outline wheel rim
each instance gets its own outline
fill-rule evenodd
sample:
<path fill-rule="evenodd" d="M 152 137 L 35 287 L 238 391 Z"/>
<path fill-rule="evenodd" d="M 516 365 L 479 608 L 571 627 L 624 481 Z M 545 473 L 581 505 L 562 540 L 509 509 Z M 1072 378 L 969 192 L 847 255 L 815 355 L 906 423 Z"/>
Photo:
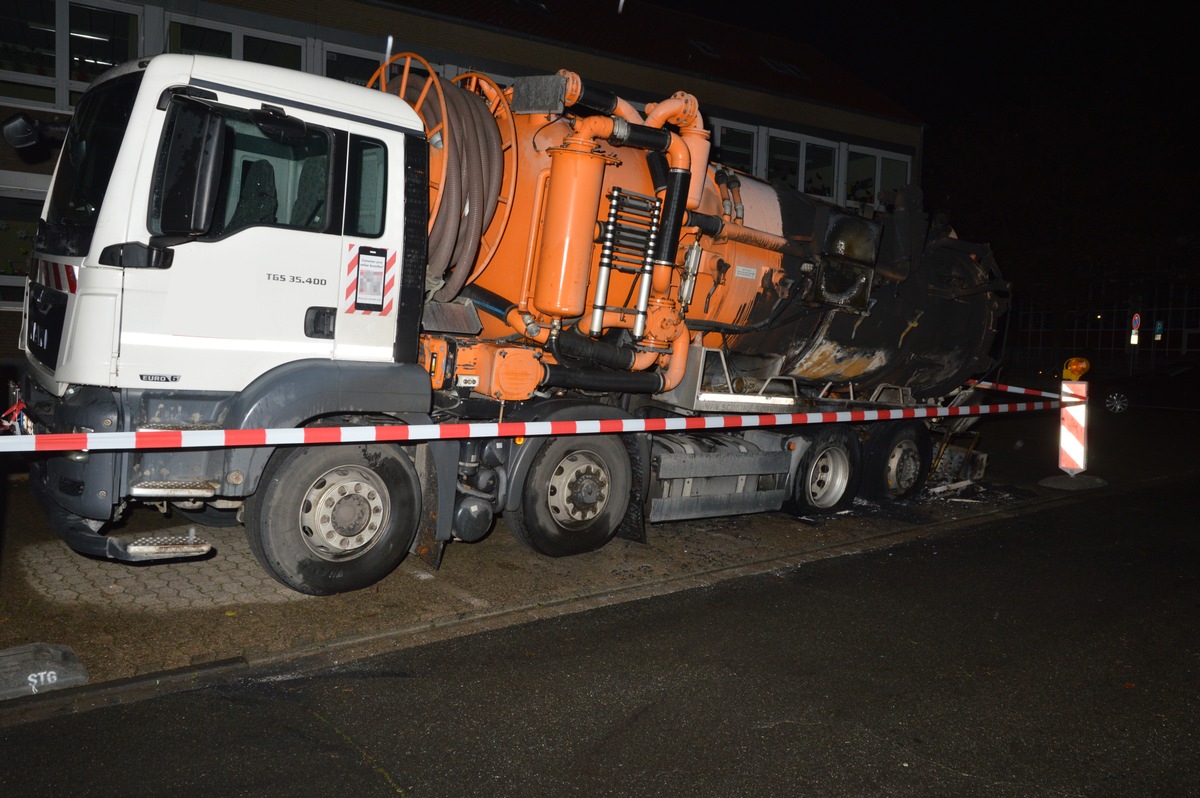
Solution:
<path fill-rule="evenodd" d="M 1115 413 L 1121 413 L 1126 411 L 1129 406 L 1129 399 L 1124 393 L 1116 391 L 1108 394 L 1105 398 L 1105 406 L 1108 411 Z"/>
<path fill-rule="evenodd" d="M 851 464 L 847 452 L 838 446 L 828 446 L 814 458 L 806 475 L 805 488 L 808 506 L 825 509 L 836 506 L 845 493 L 850 479 Z"/>
<path fill-rule="evenodd" d="M 316 554 L 325 559 L 345 559 L 359 556 L 372 547 L 388 524 L 390 501 L 387 489 L 379 476 L 368 469 L 346 465 L 332 469 L 313 482 L 305 494 L 300 511 L 299 522 L 305 544 Z"/>
<path fill-rule="evenodd" d="M 565 456 L 555 468 L 547 487 L 547 502 L 552 517 L 559 526 L 568 530 L 584 528 L 603 512 L 608 505 L 611 491 L 611 477 L 603 459 L 591 451 L 574 451 Z"/>
<path fill-rule="evenodd" d="M 890 496 L 894 497 L 903 495 L 915 487 L 920 477 L 921 469 L 921 452 L 915 441 L 909 440 L 903 440 L 893 447 L 889 454 L 885 475 L 887 490 Z"/>

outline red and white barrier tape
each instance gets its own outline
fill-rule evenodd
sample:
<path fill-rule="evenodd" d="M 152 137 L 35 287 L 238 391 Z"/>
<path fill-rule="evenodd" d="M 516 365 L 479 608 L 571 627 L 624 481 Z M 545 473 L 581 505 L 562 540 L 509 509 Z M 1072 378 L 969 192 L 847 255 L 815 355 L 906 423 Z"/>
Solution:
<path fill-rule="evenodd" d="M 0 452 L 107 451 L 161 449 L 253 447 L 341 443 L 392 442 L 507 437 L 529 437 L 613 433 L 658 432 L 709 429 L 722 429 L 984 415 L 1052 409 L 1060 406 L 1058 402 L 1048 401 L 985 405 L 803 413 L 636 419 L 606 419 L 571 421 L 431 424 L 364 427 L 318 427 L 238 430 L 158 430 L 100 433 L 66 433 L 0 436 Z"/>
<path fill-rule="evenodd" d="M 1056 399 L 1061 398 L 1061 395 L 1056 393 L 996 383 L 984 381 L 970 380 L 967 384 L 973 386 L 997 390 L 1012 393 Z"/>

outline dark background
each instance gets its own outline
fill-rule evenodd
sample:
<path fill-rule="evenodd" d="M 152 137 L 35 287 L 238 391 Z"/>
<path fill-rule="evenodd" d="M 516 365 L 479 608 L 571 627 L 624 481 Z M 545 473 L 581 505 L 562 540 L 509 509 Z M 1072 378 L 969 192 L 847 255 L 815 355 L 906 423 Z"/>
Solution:
<path fill-rule="evenodd" d="M 1192 68 L 1197 36 L 1185 11 L 1167 4 L 968 3 L 939 0 L 917 3 L 790 3 L 645 0 L 812 45 L 907 108 L 926 124 L 923 184 L 929 209 L 946 214 L 963 238 L 993 244 L 1006 276 L 1044 302 L 1072 296 L 1086 280 L 1135 276 L 1198 285 L 1194 263 L 1200 251 L 1195 225 L 1197 90 Z"/>

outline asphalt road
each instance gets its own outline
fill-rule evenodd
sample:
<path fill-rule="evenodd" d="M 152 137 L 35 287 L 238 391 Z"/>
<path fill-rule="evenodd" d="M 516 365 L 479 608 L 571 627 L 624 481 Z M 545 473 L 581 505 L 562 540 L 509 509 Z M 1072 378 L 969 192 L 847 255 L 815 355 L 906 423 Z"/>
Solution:
<path fill-rule="evenodd" d="M 1193 451 L 1194 416 L 1117 428 L 1110 440 L 1134 449 L 1100 460 L 1113 466 L 1109 486 L 965 528 L 951 528 L 879 549 L 821 559 L 671 593 L 478 633 L 329 667 L 301 661 L 197 677 L 194 688 L 0 729 L 0 795 L 53 795 L 788 796 L 1190 796 L 1200 794 L 1200 553 L 1192 509 L 1196 477 L 1169 466 Z"/>

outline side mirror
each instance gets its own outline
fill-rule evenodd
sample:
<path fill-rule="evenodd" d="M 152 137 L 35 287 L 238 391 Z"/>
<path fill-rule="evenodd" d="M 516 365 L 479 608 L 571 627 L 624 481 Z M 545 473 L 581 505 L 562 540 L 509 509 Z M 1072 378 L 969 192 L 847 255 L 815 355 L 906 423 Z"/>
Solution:
<path fill-rule="evenodd" d="M 165 238 L 183 237 L 184 240 L 208 232 L 213 222 L 224 147 L 224 119 L 220 113 L 200 103 L 177 100 L 171 111 L 157 168 L 160 177 L 155 189 L 153 214 L 158 234 Z"/>
<path fill-rule="evenodd" d="M 22 161 L 28 163 L 39 163 L 54 158 L 67 132 L 67 124 L 41 122 L 24 112 L 8 117 L 0 126 L 5 142 L 14 149 Z"/>
<path fill-rule="evenodd" d="M 36 146 L 40 138 L 37 122 L 26 113 L 18 113 L 5 120 L 2 127 L 4 140 L 14 149 L 21 150 Z"/>

